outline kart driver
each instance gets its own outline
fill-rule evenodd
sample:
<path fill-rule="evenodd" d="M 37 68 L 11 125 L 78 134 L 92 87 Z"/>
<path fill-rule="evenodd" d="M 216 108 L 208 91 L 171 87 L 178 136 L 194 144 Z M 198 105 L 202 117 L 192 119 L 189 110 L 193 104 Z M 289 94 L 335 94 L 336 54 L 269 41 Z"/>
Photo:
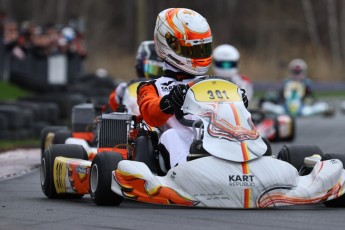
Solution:
<path fill-rule="evenodd" d="M 240 88 L 245 89 L 247 97 L 250 102 L 253 96 L 253 84 L 250 79 L 246 76 L 238 72 L 238 65 L 240 57 L 240 53 L 233 45 L 223 44 L 216 47 L 213 52 L 213 65 L 212 65 L 214 73 L 219 76 L 225 77 L 230 79 L 230 81 L 237 85 Z"/>
<path fill-rule="evenodd" d="M 155 127 L 159 127 L 162 134 L 160 137 L 158 148 L 165 161 L 166 170 L 186 161 L 193 138 L 193 132 L 191 128 L 181 125 L 175 117 L 181 116 L 182 111 L 181 109 L 188 88 L 186 84 L 192 80 L 197 76 L 202 76 L 207 72 L 212 62 L 212 35 L 211 30 L 205 18 L 198 13 L 192 10 L 184 8 L 169 8 L 159 13 L 154 30 L 154 41 L 156 52 L 164 61 L 164 76 L 155 80 L 143 82 L 138 86 L 137 100 L 141 114 L 146 123 Z"/>
<path fill-rule="evenodd" d="M 110 95 L 108 101 L 108 103 L 112 110 L 115 111 L 126 101 L 130 101 L 130 99 L 123 97 L 128 96 L 125 93 L 128 88 L 128 86 L 135 82 L 146 81 L 144 80 L 153 79 L 162 76 L 163 72 L 163 62 L 161 58 L 157 54 L 154 47 L 154 43 L 151 39 L 147 41 L 144 41 L 139 45 L 136 56 L 136 61 L 135 66 L 136 72 L 138 79 L 132 81 L 128 83 L 124 82 L 120 83 Z M 134 115 L 139 115 L 139 111 L 138 107 L 135 96 L 135 101 L 132 103 L 127 103 L 126 105 L 128 110 Z"/>
<path fill-rule="evenodd" d="M 312 82 L 311 80 L 307 78 L 307 65 L 305 61 L 301 59 L 293 59 L 289 64 L 289 71 L 290 73 L 289 78 L 284 81 L 282 92 L 284 89 L 284 87 L 287 82 L 292 80 L 301 82 L 305 87 L 305 94 L 304 99 L 307 98 L 313 98 L 312 92 L 311 88 Z"/>

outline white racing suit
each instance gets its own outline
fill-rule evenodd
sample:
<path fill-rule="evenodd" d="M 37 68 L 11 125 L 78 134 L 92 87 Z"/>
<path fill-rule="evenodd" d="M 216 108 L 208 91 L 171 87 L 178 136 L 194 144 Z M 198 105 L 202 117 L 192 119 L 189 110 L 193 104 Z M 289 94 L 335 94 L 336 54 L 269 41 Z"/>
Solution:
<path fill-rule="evenodd" d="M 162 133 L 160 138 L 160 142 L 166 149 L 169 153 L 170 157 L 170 167 L 176 166 L 176 164 L 185 162 L 188 155 L 190 146 L 193 140 L 193 133 L 192 128 L 184 126 L 176 119 L 175 115 L 167 114 L 161 111 L 160 106 L 160 101 L 163 96 L 168 95 L 173 87 L 178 84 L 186 84 L 195 78 L 191 75 L 186 79 L 183 75 L 177 75 L 177 78 L 169 77 L 161 77 L 155 80 L 144 82 L 138 86 L 138 103 L 141 115 L 147 124 L 154 127 L 158 127 Z M 180 76 L 181 76 L 181 80 L 177 80 Z"/>

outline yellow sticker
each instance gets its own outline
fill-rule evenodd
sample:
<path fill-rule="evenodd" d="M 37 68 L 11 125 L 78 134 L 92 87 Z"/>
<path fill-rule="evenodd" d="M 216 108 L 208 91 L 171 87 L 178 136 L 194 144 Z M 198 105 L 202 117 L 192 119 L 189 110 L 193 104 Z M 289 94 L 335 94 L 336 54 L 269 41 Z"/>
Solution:
<path fill-rule="evenodd" d="M 130 96 L 136 98 L 137 96 L 137 89 L 138 85 L 142 82 L 135 82 L 133 83 L 128 86 L 129 94 Z"/>
<path fill-rule="evenodd" d="M 195 100 L 201 102 L 234 102 L 241 101 L 242 99 L 238 93 L 238 87 L 234 84 L 228 81 L 216 79 L 211 79 L 209 80 L 205 80 L 198 83 L 197 83 L 191 87 L 192 92 L 194 93 Z"/>
<path fill-rule="evenodd" d="M 54 166 L 53 175 L 54 183 L 56 190 L 57 193 L 65 193 L 66 191 L 66 178 L 67 164 L 68 158 L 62 157 L 56 157 L 54 162 Z"/>

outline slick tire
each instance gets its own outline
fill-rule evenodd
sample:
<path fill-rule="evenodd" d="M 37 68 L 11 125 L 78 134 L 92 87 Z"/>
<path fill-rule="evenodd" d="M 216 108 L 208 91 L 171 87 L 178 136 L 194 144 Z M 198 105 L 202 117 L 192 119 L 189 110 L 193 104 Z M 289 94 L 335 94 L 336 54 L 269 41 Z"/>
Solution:
<path fill-rule="evenodd" d="M 333 200 L 328 201 L 324 202 L 324 205 L 328 207 L 344 208 L 345 206 L 345 195 L 343 195 Z M 345 168 L 345 153 L 326 153 L 328 154 L 324 154 L 324 157 L 323 155 L 322 160 L 339 159 L 343 164 L 344 170 Z"/>
<path fill-rule="evenodd" d="M 47 136 L 51 133 L 55 134 L 54 133 L 59 130 L 68 130 L 67 126 L 48 126 L 44 128 L 43 128 L 41 132 L 41 159 L 43 155 L 43 153 L 49 146 L 53 144 L 53 139 L 49 140 L 51 139 Z"/>
<path fill-rule="evenodd" d="M 60 129 L 62 130 L 57 130 L 55 133 L 53 141 L 53 144 L 65 144 L 66 139 L 72 137 L 72 132 L 70 130 L 66 129 Z"/>
<path fill-rule="evenodd" d="M 51 199 L 62 198 L 81 198 L 84 196 L 81 194 L 57 194 L 56 191 L 53 178 L 53 173 L 54 161 L 56 157 L 61 156 L 65 157 L 72 158 L 87 160 L 88 156 L 85 150 L 81 145 L 76 145 L 59 144 L 55 145 L 50 145 L 44 152 L 41 160 L 40 175 L 41 187 L 43 192 L 47 197 Z"/>
<path fill-rule="evenodd" d="M 315 154 L 317 154 L 323 157 L 323 154 L 321 150 L 318 146 L 314 145 L 284 145 L 277 155 L 277 159 L 279 159 L 289 163 L 295 167 L 298 171 L 301 169 L 304 164 L 304 161 L 305 157 L 311 156 Z"/>
<path fill-rule="evenodd" d="M 154 150 L 151 139 L 147 136 L 146 135 L 142 135 L 142 136 L 137 137 L 136 142 L 136 148 L 134 160 L 137 161 L 145 163 L 153 173 L 157 173 L 157 169 L 156 162 L 154 154 Z"/>
<path fill-rule="evenodd" d="M 90 194 L 92 199 L 97 205 L 102 206 L 117 206 L 123 201 L 123 197 L 116 194 L 111 190 L 112 171 L 117 169 L 119 161 L 123 160 L 122 155 L 116 152 L 101 152 L 96 155 L 92 162 L 91 168 L 90 183 Z"/>

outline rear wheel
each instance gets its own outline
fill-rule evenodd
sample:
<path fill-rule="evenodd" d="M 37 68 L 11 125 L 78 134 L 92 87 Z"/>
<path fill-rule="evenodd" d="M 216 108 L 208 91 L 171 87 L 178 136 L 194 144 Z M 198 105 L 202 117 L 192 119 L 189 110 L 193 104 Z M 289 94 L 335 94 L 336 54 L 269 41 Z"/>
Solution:
<path fill-rule="evenodd" d="M 90 183 L 90 192 L 92 200 L 98 205 L 105 206 L 105 205 L 110 206 L 110 205 L 117 206 L 123 201 L 123 197 L 116 194 L 111 190 L 112 172 L 117 169 L 118 164 L 123 158 L 121 154 L 116 152 L 101 152 L 96 155 L 92 162 L 91 168 Z"/>
<path fill-rule="evenodd" d="M 134 160 L 137 161 L 145 163 L 153 173 L 157 173 L 156 159 L 154 154 L 154 150 L 151 139 L 148 136 L 144 135 L 143 135 L 136 138 L 136 144 Z"/>
<path fill-rule="evenodd" d="M 43 192 L 47 197 L 51 199 L 56 198 L 80 198 L 84 196 L 81 194 L 57 194 L 54 183 L 53 174 L 54 161 L 56 157 L 60 156 L 64 157 L 80 159 L 87 160 L 88 156 L 86 152 L 82 146 L 78 145 L 56 144 L 58 145 L 52 145 L 47 148 L 43 153 L 41 160 L 40 177 L 41 183 L 41 187 Z"/>
<path fill-rule="evenodd" d="M 343 195 L 335 199 L 328 201 L 324 202 L 325 206 L 330 207 L 345 207 L 345 195 Z M 344 169 L 345 167 L 345 154 L 335 153 L 328 153 L 323 156 L 322 160 L 339 159 L 343 164 Z"/>
<path fill-rule="evenodd" d="M 65 144 L 66 139 L 72 137 L 72 132 L 70 130 L 66 129 L 61 129 L 63 130 L 57 130 L 54 134 L 53 144 Z"/>
<path fill-rule="evenodd" d="M 44 128 L 43 128 L 41 132 L 41 158 L 43 157 L 43 153 L 52 143 L 53 145 L 53 138 L 52 134 L 59 130 L 68 130 L 67 126 L 48 126 Z"/>
<path fill-rule="evenodd" d="M 284 145 L 277 155 L 277 159 L 279 159 L 287 162 L 294 166 L 297 170 L 300 170 L 304 165 L 304 161 L 305 157 L 311 156 L 315 154 L 320 155 L 322 158 L 323 154 L 321 150 L 318 146 L 314 145 Z"/>

